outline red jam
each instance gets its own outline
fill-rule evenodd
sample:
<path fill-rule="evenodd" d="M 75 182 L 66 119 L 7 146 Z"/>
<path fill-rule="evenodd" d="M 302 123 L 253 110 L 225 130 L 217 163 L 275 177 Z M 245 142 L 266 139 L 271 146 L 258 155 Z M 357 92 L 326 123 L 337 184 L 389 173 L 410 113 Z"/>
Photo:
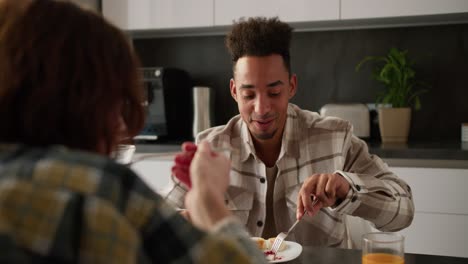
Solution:
<path fill-rule="evenodd" d="M 284 257 L 275 256 L 275 253 L 271 250 L 267 250 L 269 251 L 264 251 L 265 256 L 268 257 L 269 255 L 273 255 L 274 257 L 275 258 L 271 260 L 280 260 Z"/>

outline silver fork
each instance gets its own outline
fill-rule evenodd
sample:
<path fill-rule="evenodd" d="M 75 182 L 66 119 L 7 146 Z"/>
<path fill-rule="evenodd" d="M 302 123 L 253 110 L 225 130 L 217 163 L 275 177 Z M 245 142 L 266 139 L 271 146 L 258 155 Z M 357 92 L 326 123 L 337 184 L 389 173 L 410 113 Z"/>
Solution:
<path fill-rule="evenodd" d="M 272 253 L 273 251 L 273 256 L 277 256 L 276 255 L 285 239 L 296 226 L 302 218 L 295 221 L 295 222 L 289 229 L 286 233 L 284 232 L 280 232 L 275 239 L 273 244 L 271 248 Z M 318 201 L 318 199 L 315 199 L 312 203 L 312 208 Z M 307 212 L 307 211 L 306 209 L 304 212 L 304 216 Z"/>

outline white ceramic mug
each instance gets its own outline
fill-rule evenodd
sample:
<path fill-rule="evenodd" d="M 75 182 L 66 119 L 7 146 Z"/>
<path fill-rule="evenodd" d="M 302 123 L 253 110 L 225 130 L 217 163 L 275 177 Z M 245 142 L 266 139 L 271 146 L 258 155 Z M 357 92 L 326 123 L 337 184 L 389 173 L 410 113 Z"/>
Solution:
<path fill-rule="evenodd" d="M 136 148 L 135 145 L 127 144 L 119 144 L 117 148 L 113 153 L 112 151 L 111 157 L 117 162 L 123 164 L 130 164 L 132 160 Z"/>
<path fill-rule="evenodd" d="M 461 141 L 464 142 L 468 142 L 468 123 L 462 123 L 461 126 Z"/>

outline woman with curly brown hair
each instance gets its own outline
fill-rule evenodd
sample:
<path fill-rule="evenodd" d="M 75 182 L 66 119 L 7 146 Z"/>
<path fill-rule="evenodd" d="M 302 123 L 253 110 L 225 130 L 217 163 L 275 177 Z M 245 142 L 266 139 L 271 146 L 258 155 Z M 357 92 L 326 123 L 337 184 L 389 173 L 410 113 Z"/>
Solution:
<path fill-rule="evenodd" d="M 191 167 L 192 189 L 188 194 L 187 205 L 194 212 L 191 216 L 196 227 L 191 225 L 156 194 L 130 169 L 111 160 L 108 156 L 122 139 L 135 136 L 143 126 L 144 119 L 142 87 L 138 69 L 139 64 L 124 34 L 96 14 L 81 9 L 68 1 L 42 0 L 2 0 L 0 4 L 0 138 L 0 263 L 19 263 L 31 262 L 48 263 L 230 263 L 265 263 L 263 255 L 250 240 L 242 226 L 234 219 L 224 203 L 223 194 L 228 184 L 229 161 L 224 156 L 213 153 L 208 143 L 201 143 Z"/>

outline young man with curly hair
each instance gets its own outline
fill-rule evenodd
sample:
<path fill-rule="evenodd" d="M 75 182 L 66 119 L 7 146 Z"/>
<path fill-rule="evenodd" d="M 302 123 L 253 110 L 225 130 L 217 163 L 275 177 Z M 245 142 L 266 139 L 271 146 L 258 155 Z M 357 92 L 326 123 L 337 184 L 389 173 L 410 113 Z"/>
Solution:
<path fill-rule="evenodd" d="M 290 42 L 293 28 L 275 18 L 257 17 L 236 23 L 226 38 L 226 45 L 231 55 L 233 64 L 233 77 L 230 81 L 230 93 L 237 103 L 240 114 L 234 117 L 225 125 L 208 129 L 197 136 L 197 141 L 208 140 L 217 148 L 231 148 L 230 156 L 232 163 L 230 186 L 225 196 L 227 205 L 243 222 L 254 236 L 272 237 L 289 228 L 296 219 L 304 218 L 289 239 L 305 245 L 343 247 L 356 247 L 351 238 L 352 231 L 348 224 L 348 216 L 355 216 L 370 221 L 381 231 L 397 231 L 411 225 L 414 209 L 410 187 L 388 169 L 387 165 L 379 158 L 368 153 L 367 144 L 353 135 L 352 127 L 349 122 L 335 118 L 325 118 L 288 102 L 297 92 L 297 76 L 291 72 L 290 59 Z M 186 188 L 177 182 L 168 194 L 167 199 L 181 207 Z M 190 150 L 195 149 L 193 145 L 185 144 L 186 151 L 178 160 L 190 160 Z M 184 171 L 174 171 L 179 176 L 184 178 Z M 313 199 L 318 199 L 317 203 L 313 206 Z"/>

